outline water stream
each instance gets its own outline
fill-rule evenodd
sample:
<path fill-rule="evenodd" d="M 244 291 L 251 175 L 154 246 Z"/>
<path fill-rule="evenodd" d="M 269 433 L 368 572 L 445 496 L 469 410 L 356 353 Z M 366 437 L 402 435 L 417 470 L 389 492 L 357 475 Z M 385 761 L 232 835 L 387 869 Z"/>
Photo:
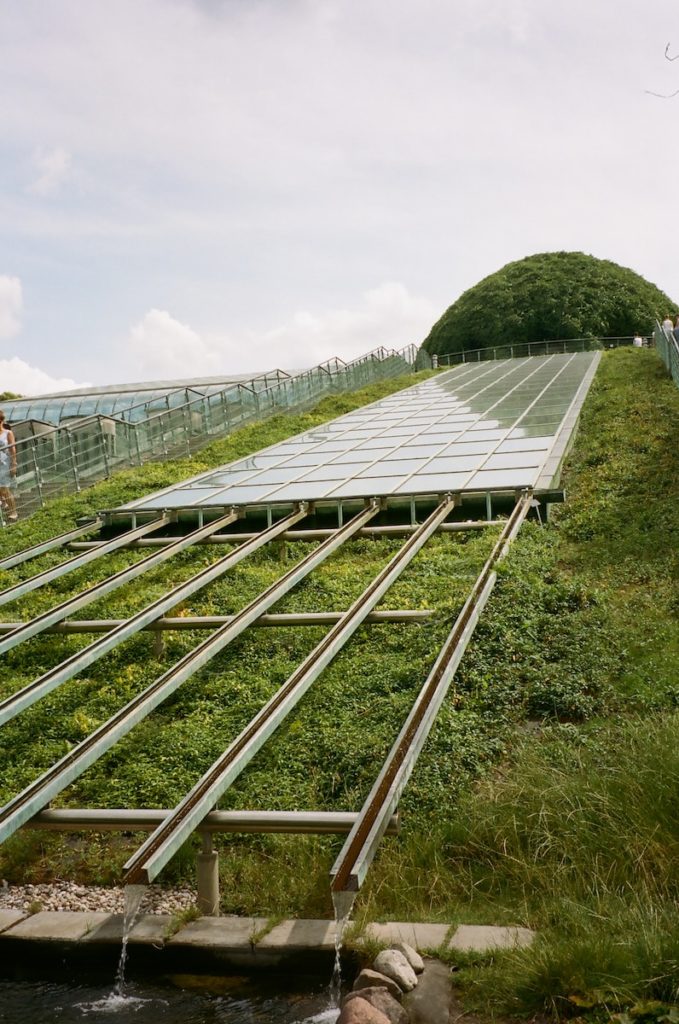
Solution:
<path fill-rule="evenodd" d="M 148 1001 L 125 993 L 125 970 L 127 959 L 129 937 L 139 915 L 147 889 L 146 885 L 127 885 L 125 889 L 125 901 L 123 919 L 122 948 L 116 974 L 114 987 L 108 996 L 89 1004 L 80 1004 L 84 1012 L 114 1012 L 124 1008 L 137 1008 L 139 1004 Z"/>
<path fill-rule="evenodd" d="M 341 955 L 342 941 L 356 896 L 354 892 L 336 892 L 332 891 L 332 898 L 335 915 L 336 928 L 335 933 L 335 958 L 333 972 L 329 988 L 331 1004 L 330 1009 L 339 1009 L 341 997 L 341 984 L 342 980 L 341 969 Z"/>

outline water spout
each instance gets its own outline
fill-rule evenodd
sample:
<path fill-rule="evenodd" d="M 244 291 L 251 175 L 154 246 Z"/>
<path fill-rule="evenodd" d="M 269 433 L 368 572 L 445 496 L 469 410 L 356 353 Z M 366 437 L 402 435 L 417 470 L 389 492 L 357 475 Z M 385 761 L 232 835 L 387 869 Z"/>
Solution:
<path fill-rule="evenodd" d="M 335 958 L 333 972 L 330 984 L 331 1007 L 339 1007 L 341 996 L 341 955 L 342 941 L 356 896 L 356 892 L 336 892 L 331 892 L 334 910 L 336 926 L 335 933 Z"/>
<path fill-rule="evenodd" d="M 138 918 L 146 891 L 146 885 L 126 885 L 125 890 L 125 900 L 123 920 L 122 948 L 115 981 L 114 994 L 122 998 L 124 997 L 125 979 L 125 969 L 127 958 L 129 936 Z"/>

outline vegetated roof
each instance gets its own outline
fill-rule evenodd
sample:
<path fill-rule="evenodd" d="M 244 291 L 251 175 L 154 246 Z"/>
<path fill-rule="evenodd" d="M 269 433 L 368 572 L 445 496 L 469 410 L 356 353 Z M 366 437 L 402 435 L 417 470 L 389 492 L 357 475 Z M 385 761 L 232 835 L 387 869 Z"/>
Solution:
<path fill-rule="evenodd" d="M 636 332 L 650 333 L 655 320 L 677 309 L 677 305 L 662 291 L 635 272 L 616 263 L 579 252 L 552 252 L 536 254 L 506 265 L 462 294 L 433 326 L 423 345 L 428 352 L 442 354 L 501 344 L 572 338 L 630 337 Z"/>

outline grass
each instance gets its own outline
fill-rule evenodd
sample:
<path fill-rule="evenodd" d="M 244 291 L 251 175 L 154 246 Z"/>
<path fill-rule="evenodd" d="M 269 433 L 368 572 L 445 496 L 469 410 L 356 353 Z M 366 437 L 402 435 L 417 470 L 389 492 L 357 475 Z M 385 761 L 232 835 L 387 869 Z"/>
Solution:
<path fill-rule="evenodd" d="M 564 477 L 569 499 L 544 527 L 529 522 L 514 546 L 401 803 L 402 833 L 385 841 L 356 905 L 356 918 L 524 924 L 540 931 L 532 950 L 467 960 L 459 975 L 469 1004 L 494 1014 L 578 1016 L 663 1019 L 679 985 L 679 923 L 677 919 L 679 651 L 679 394 L 653 353 L 622 350 L 604 355 Z M 365 626 L 329 668 L 224 798 L 223 807 L 358 808 L 494 538 L 490 532 L 436 536 L 385 599 L 384 607 L 432 607 L 436 615 L 424 626 Z M 165 806 L 177 800 L 324 632 L 306 629 L 251 630 L 185 686 L 63 794 L 61 802 L 75 806 Z M 0 732 L 0 785 L 6 798 L 196 643 L 198 634 L 170 634 L 163 663 L 152 661 L 150 636 L 139 636 L 30 709 Z M 242 836 L 219 839 L 224 912 L 322 917 L 331 913 L 326 876 L 340 843 L 333 837 Z M 76 876 L 84 880 L 112 880 L 141 837 L 70 837 L 22 832 L 0 851 L 0 872 L 11 881 Z M 339 552 L 286 598 L 276 610 L 343 609 L 396 549 L 397 541 L 357 539 Z M 263 551 L 193 600 L 185 611 L 201 614 L 235 609 L 284 570 L 276 552 Z M 101 603 L 96 614 L 121 615 L 218 555 L 205 547 Z M 12 674 L 0 684 L 6 693 L 78 647 L 78 637 L 33 639 L 6 657 Z M 91 510 L 125 500 L 200 468 L 195 463 L 154 466 L 131 481 L 117 479 L 82 496 Z M 260 425 L 220 443 L 202 459 L 226 460 L 310 425 L 309 414 Z M 83 509 L 75 502 L 66 509 L 38 514 L 34 535 L 25 524 L 23 545 L 67 527 Z M 192 877 L 194 849 L 189 843 L 168 868 L 166 880 Z M 44 599 L 34 594 L 18 606 L 28 615 Z M 302 558 L 308 547 L 288 545 L 288 561 Z M 106 563 L 117 568 L 135 555 L 127 551 Z M 324 402 L 325 418 L 345 410 Z"/>

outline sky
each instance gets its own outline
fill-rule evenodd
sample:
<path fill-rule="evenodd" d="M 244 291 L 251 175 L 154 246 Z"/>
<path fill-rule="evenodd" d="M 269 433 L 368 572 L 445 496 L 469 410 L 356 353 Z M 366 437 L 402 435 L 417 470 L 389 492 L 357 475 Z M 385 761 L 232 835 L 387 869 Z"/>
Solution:
<path fill-rule="evenodd" d="M 271 0 L 0 0 L 0 389 L 32 394 L 71 386 L 309 366 L 336 354 L 346 360 L 380 345 L 398 348 L 424 339 L 433 323 L 463 291 L 507 263 L 536 252 L 576 249 L 629 266 L 679 300 L 675 229 L 679 101 L 651 95 L 679 90 L 679 64 L 665 58 L 679 53 L 679 4 L 671 0 Z"/>

